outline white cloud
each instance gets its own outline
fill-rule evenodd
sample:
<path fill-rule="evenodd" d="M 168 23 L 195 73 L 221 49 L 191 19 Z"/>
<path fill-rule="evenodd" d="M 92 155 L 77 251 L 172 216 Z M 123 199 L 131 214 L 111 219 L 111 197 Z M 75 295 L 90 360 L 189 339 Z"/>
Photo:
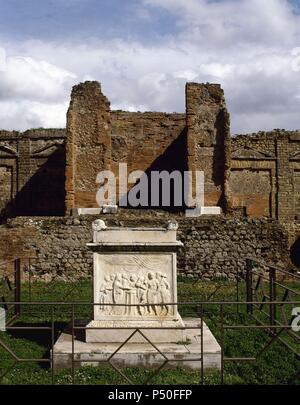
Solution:
<path fill-rule="evenodd" d="M 196 72 L 190 69 L 186 70 L 182 70 L 177 72 L 174 72 L 174 78 L 179 79 L 185 79 L 187 81 L 192 81 L 198 76 L 198 72 Z"/>
<path fill-rule="evenodd" d="M 6 70 L 7 69 L 6 62 L 6 53 L 5 49 L 0 47 L 0 72 L 2 72 Z"/>
<path fill-rule="evenodd" d="M 0 73 L 0 117 L 1 127 L 32 126 L 35 122 L 45 126 L 62 126 L 65 121 L 65 114 L 72 85 L 76 82 L 92 78 L 102 82 L 102 89 L 116 109 L 140 110 L 185 111 L 184 91 L 185 81 L 222 83 L 231 115 L 233 133 L 278 128 L 300 128 L 300 71 L 294 68 L 298 63 L 299 54 L 292 49 L 300 47 L 300 17 L 294 14 L 289 3 L 284 0 L 270 0 L 263 2 L 256 0 L 234 0 L 218 1 L 196 0 L 144 0 L 139 11 L 141 17 L 150 18 L 151 14 L 163 8 L 176 17 L 178 32 L 151 44 L 135 40 L 114 39 L 106 40 L 94 38 L 82 43 L 68 40 L 55 43 L 36 40 L 6 43 L 8 70 Z"/>
<path fill-rule="evenodd" d="M 56 127 L 65 125 L 65 116 L 67 105 L 66 100 L 70 92 L 70 88 L 76 81 L 76 75 L 64 69 L 58 67 L 43 60 L 39 60 L 29 57 L 19 57 L 11 56 L 6 58 L 5 68 L 0 71 L 0 124 L 2 128 L 16 129 L 23 130 L 29 127 L 42 126 L 52 126 Z"/>
<path fill-rule="evenodd" d="M 222 1 L 200 0 L 142 0 L 145 5 L 164 8 L 178 17 L 178 25 L 185 29 L 182 33 L 184 37 L 188 37 L 191 41 L 205 40 L 206 43 L 217 40 L 221 44 L 229 44 L 234 46 L 235 42 L 249 43 L 272 44 L 276 41 L 287 42 L 292 39 L 294 35 L 299 35 L 299 18 L 291 18 L 292 11 L 292 7 L 288 1 L 284 0 L 270 0 L 263 2 L 260 0 L 230 0 Z"/>
<path fill-rule="evenodd" d="M 28 57 L 8 57 L 6 61 L 6 69 L 0 74 L 0 98 L 17 98 L 19 97 L 34 100 L 55 101 L 63 95 L 66 87 L 73 83 L 76 78 L 76 75 L 42 60 L 41 61 Z"/>
<path fill-rule="evenodd" d="M 1 129 L 27 130 L 26 129 L 43 127 L 48 128 L 61 128 L 66 126 L 66 119 L 67 103 L 54 103 L 48 104 L 41 102 L 26 100 L 20 100 L 16 101 L 12 100 L 6 101 L 0 100 L 0 117 Z"/>

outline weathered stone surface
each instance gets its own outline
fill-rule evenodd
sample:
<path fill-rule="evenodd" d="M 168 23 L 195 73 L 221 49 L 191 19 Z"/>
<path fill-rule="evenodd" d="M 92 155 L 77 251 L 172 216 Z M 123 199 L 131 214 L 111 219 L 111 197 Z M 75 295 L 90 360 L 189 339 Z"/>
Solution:
<path fill-rule="evenodd" d="M 6 217 L 17 215 L 63 215 L 64 209 L 65 183 L 65 130 L 61 129 L 38 129 L 34 130 L 29 130 L 23 133 L 16 132 L 0 131 L 0 222 L 5 220 Z"/>
<path fill-rule="evenodd" d="M 111 131 L 110 104 L 106 97 L 102 94 L 99 82 L 85 82 L 73 87 L 71 97 L 71 101 L 67 116 L 66 166 L 66 181 L 65 185 L 66 193 L 66 202 L 65 206 L 67 216 L 71 213 L 74 208 L 97 208 L 96 197 L 97 187 L 96 180 L 97 174 L 102 170 L 110 170 L 111 148 Z"/>
<path fill-rule="evenodd" d="M 225 180 L 226 180 L 229 163 L 230 133 L 230 124 L 229 115 L 226 108 L 224 93 L 219 84 L 209 84 L 187 83 L 186 88 L 186 114 L 187 136 L 188 160 L 188 169 L 194 171 L 203 171 L 205 176 L 205 206 L 219 206 L 226 210 Z"/>
<path fill-rule="evenodd" d="M 231 169 L 229 177 L 230 203 L 233 213 L 244 215 L 251 217 L 269 217 L 278 219 L 288 232 L 290 245 L 297 239 L 300 233 L 300 219 L 298 215 L 300 208 L 300 150 L 299 137 L 300 131 L 293 131 L 275 130 L 271 132 L 261 132 L 257 134 L 236 136 L 231 139 L 232 149 Z"/>
<path fill-rule="evenodd" d="M 135 226 L 158 227 L 170 220 L 176 219 L 179 224 L 178 239 L 185 244 L 178 252 L 178 274 L 198 278 L 215 278 L 217 274 L 221 277 L 235 278 L 237 273 L 245 268 L 245 260 L 247 256 L 252 255 L 283 265 L 289 265 L 289 256 L 287 235 L 277 221 L 269 219 L 257 219 L 214 217 L 186 218 L 182 215 L 177 215 L 160 211 L 128 210 L 120 209 L 117 214 L 109 214 L 102 216 L 108 226 Z M 35 274 L 43 278 L 48 274 L 61 277 L 78 278 L 82 276 L 92 275 L 92 254 L 85 245 L 91 241 L 93 236 L 91 225 L 94 220 L 100 216 L 80 216 L 73 218 L 19 218 L 9 221 L 7 225 L 0 226 L 0 257 L 8 259 L 18 256 L 27 257 L 37 255 Z"/>
<path fill-rule="evenodd" d="M 116 214 L 118 210 L 118 206 L 116 205 L 104 205 L 102 208 L 102 213 L 105 214 Z"/>
<path fill-rule="evenodd" d="M 96 174 L 103 169 L 111 169 L 117 175 L 119 163 L 128 163 L 128 171 L 143 170 L 148 174 L 155 170 L 179 171 L 190 170 L 204 170 L 206 206 L 220 205 L 227 216 L 243 218 L 270 218 L 278 220 L 288 233 L 291 246 L 300 236 L 300 131 L 277 130 L 248 135 L 230 136 L 230 122 L 223 91 L 219 85 L 188 83 L 186 87 L 186 114 L 153 112 L 137 113 L 110 110 L 109 102 L 101 91 L 101 86 L 96 82 L 86 82 L 74 87 L 68 114 L 67 129 L 36 129 L 21 133 L 14 131 L 0 131 L 0 221 L 5 222 L 7 217 L 26 215 L 60 216 L 74 208 L 96 208 Z M 166 213 L 152 213 L 153 218 L 163 218 Z M 127 212 L 122 218 L 130 220 L 132 214 Z M 14 252 L 18 256 L 24 254 L 22 249 Z"/>
<path fill-rule="evenodd" d="M 94 302 L 100 305 L 94 306 L 94 320 L 87 326 L 99 329 L 86 330 L 86 342 L 124 342 L 138 327 L 152 342 L 173 342 L 184 341 L 183 330 L 184 326 L 176 305 L 169 305 L 177 302 L 177 267 L 176 252 L 183 244 L 176 239 L 177 229 L 138 227 L 107 227 L 99 226 L 101 220 L 97 220 L 92 223 L 93 233 L 93 242 L 87 245 L 93 252 L 93 272 Z M 118 328 L 118 334 L 110 328 Z M 147 330 L 147 328 L 160 328 L 156 330 Z M 139 334 L 136 338 L 142 338 Z M 133 339 L 135 343 L 140 341 Z"/>
<path fill-rule="evenodd" d="M 217 341 L 205 323 L 203 321 L 203 351 L 201 347 L 200 327 L 201 320 L 193 318 L 184 318 L 185 333 L 187 344 L 181 342 L 175 343 L 155 343 L 155 345 L 170 361 L 164 368 L 180 368 L 196 370 L 201 370 L 201 361 L 199 360 L 203 355 L 203 362 L 204 370 L 221 369 L 221 348 Z M 144 339 L 143 343 L 133 343 L 131 340 L 116 353 L 113 358 L 113 363 L 119 367 L 130 366 L 150 368 L 157 368 L 162 365 L 165 359 L 153 346 Z M 107 359 L 120 347 L 120 343 L 87 343 L 75 338 L 74 343 L 74 352 L 76 360 L 75 367 L 88 366 L 105 367 Z M 54 346 L 52 354 L 53 358 L 54 371 L 58 371 L 65 368 L 70 368 L 72 364 L 72 336 L 67 333 L 62 333 Z"/>
<path fill-rule="evenodd" d="M 106 227 L 103 220 L 98 219 L 92 223 L 93 241 L 87 245 L 93 252 L 93 266 L 94 306 L 94 319 L 85 326 L 85 344 L 73 338 L 71 342 L 67 334 L 63 334 L 52 348 L 54 369 L 67 367 L 71 357 L 76 356 L 77 361 L 83 360 L 82 365 L 88 364 L 88 359 L 95 363 L 107 360 L 110 354 L 114 354 L 113 361 L 126 367 L 135 366 L 151 368 L 157 365 L 160 355 L 180 366 L 183 361 L 186 367 L 194 369 L 207 368 L 221 368 L 221 348 L 207 326 L 201 320 L 191 319 L 182 320 L 177 307 L 177 284 L 176 253 L 172 251 L 184 245 L 177 240 L 177 227 L 170 227 L 170 220 L 165 228 L 138 228 Z M 200 356 L 203 362 L 193 362 L 192 356 Z M 108 250 L 107 240 L 110 240 L 112 251 Z M 134 251 L 137 245 L 141 248 L 141 252 Z M 126 243 L 125 251 L 121 248 Z"/>

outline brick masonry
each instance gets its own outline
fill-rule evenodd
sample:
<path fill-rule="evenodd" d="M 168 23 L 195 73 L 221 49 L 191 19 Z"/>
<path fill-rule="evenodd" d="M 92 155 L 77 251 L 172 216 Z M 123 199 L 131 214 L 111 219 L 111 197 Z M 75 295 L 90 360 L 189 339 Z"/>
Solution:
<path fill-rule="evenodd" d="M 205 175 L 205 193 L 206 205 L 221 205 L 224 216 L 220 221 L 242 221 L 245 225 L 253 219 L 259 219 L 259 227 L 271 221 L 272 227 L 279 226 L 278 232 L 282 232 L 282 227 L 287 232 L 289 245 L 298 253 L 300 240 L 300 131 L 277 130 L 246 135 L 230 136 L 230 118 L 227 110 L 223 91 L 219 85 L 188 83 L 186 87 L 186 114 L 154 112 L 136 113 L 111 110 L 109 102 L 102 93 L 100 84 L 96 82 L 85 82 L 74 87 L 68 112 L 66 129 L 34 129 L 23 133 L 0 131 L 0 222 L 15 216 L 49 216 L 49 221 L 55 216 L 69 215 L 74 207 L 97 207 L 95 196 L 97 190 L 96 175 L 100 170 L 111 169 L 118 176 L 118 164 L 124 162 L 128 163 L 128 171 L 142 170 L 149 174 L 153 171 L 168 171 L 203 170 Z M 166 212 L 144 210 L 144 215 L 157 213 L 165 220 Z M 18 239 L 18 231 L 5 228 L 8 235 Z M 187 236 L 193 225 L 191 219 L 184 227 Z M 8 244 L 8 253 L 2 247 L 2 256 L 6 257 L 12 247 Z M 23 251 L 13 250 L 15 255 L 22 255 Z M 123 214 L 130 219 L 131 210 Z M 213 225 L 216 219 L 210 219 Z M 117 195 L 118 200 L 123 195 Z"/>
<path fill-rule="evenodd" d="M 183 242 L 184 246 L 178 253 L 178 274 L 205 279 L 219 278 L 235 278 L 237 273 L 245 270 L 245 260 L 249 255 L 259 257 L 282 266 L 289 266 L 287 235 L 278 225 L 276 221 L 264 219 L 231 218 L 219 217 L 202 217 L 189 220 L 182 215 L 155 211 L 133 210 L 121 210 L 118 214 L 101 216 L 109 226 L 161 226 L 167 224 L 168 219 L 176 219 L 179 224 L 178 238 Z M 92 240 L 91 222 L 97 217 L 83 216 L 81 217 L 63 217 L 57 218 L 21 217 L 11 220 L 5 225 L 0 226 L 0 257 L 10 259 L 17 255 L 25 258 L 30 256 L 37 257 L 35 272 L 38 276 L 47 279 L 53 275 L 72 279 L 91 275 L 92 267 L 92 253 L 84 246 Z"/>
<path fill-rule="evenodd" d="M 66 195 L 66 201 L 65 205 L 66 213 L 69 214 L 74 207 L 91 207 L 96 206 L 95 195 L 97 190 L 96 177 L 100 170 L 110 170 L 111 146 L 111 136 L 110 107 L 109 102 L 106 97 L 102 94 L 100 84 L 96 82 L 87 82 L 83 85 L 79 84 L 72 89 L 71 101 L 67 116 L 66 162 L 66 181 L 65 185 Z"/>
<path fill-rule="evenodd" d="M 289 241 L 291 245 L 300 235 L 300 195 L 299 190 L 300 174 L 300 131 L 290 131 L 276 130 L 271 132 L 261 132 L 257 134 L 236 136 L 231 138 L 231 158 L 229 179 L 230 203 L 233 213 L 249 217 L 258 217 L 275 218 L 282 224 L 289 234 Z"/>
<path fill-rule="evenodd" d="M 65 185 L 65 130 L 61 129 L 36 129 L 34 130 L 29 130 L 23 133 L 15 132 L 0 131 L 0 221 L 10 216 L 19 215 L 61 215 L 64 213 Z"/>
<path fill-rule="evenodd" d="M 188 169 L 192 171 L 203 171 L 205 175 L 205 205 L 210 206 L 220 206 L 226 211 L 227 197 L 227 173 L 229 165 L 230 151 L 230 134 L 229 130 L 230 124 L 230 120 L 228 112 L 226 108 L 224 93 L 220 86 L 216 84 L 206 84 L 200 85 L 196 83 L 188 83 L 186 86 L 186 119 L 187 135 L 188 157 Z"/>

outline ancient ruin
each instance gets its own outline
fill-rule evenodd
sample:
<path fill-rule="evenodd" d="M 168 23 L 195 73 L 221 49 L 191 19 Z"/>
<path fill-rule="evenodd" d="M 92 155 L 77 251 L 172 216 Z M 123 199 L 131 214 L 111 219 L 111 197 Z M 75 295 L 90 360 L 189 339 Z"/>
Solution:
<path fill-rule="evenodd" d="M 221 347 L 202 318 L 181 318 L 177 302 L 177 252 L 182 243 L 177 240 L 177 223 L 171 222 L 159 228 L 136 227 L 132 228 L 118 227 L 107 227 L 102 219 L 93 222 L 93 241 L 87 245 L 93 252 L 94 317 L 86 326 L 84 339 L 77 338 L 73 342 L 67 330 L 62 333 L 53 347 L 53 354 L 55 358 L 55 370 L 71 367 L 74 354 L 80 366 L 86 364 L 87 358 L 95 365 L 100 366 L 113 355 L 115 365 L 124 366 L 135 366 L 151 368 L 162 366 L 160 349 L 166 358 L 170 360 L 169 367 L 180 367 L 195 370 L 201 370 L 201 357 L 203 357 L 203 368 L 210 369 L 221 369 Z"/>
<path fill-rule="evenodd" d="M 169 210 L 156 206 L 141 209 L 122 208 L 115 214 L 107 214 L 105 218 L 112 225 L 116 222 L 130 226 L 138 221 L 142 226 L 153 226 L 169 219 L 176 219 L 180 225 L 179 240 L 190 242 L 178 253 L 178 273 L 199 277 L 230 276 L 249 253 L 290 266 L 290 252 L 293 263 L 300 266 L 299 248 L 300 240 L 300 131 L 277 130 L 248 135 L 231 135 L 229 114 L 226 107 L 223 90 L 216 84 L 186 83 L 186 113 L 136 112 L 112 111 L 108 100 L 102 93 L 98 82 L 86 82 L 73 87 L 66 129 L 33 129 L 23 133 L 0 131 L 0 258 L 38 256 L 45 264 L 44 272 L 57 272 L 72 271 L 79 274 L 86 272 L 91 263 L 90 255 L 84 245 L 90 241 L 91 218 L 84 216 L 74 216 L 79 208 L 97 208 L 95 197 L 98 187 L 96 176 L 100 170 L 110 169 L 118 176 L 119 163 L 127 162 L 129 170 L 142 170 L 148 174 L 154 171 L 171 171 L 203 170 L 205 175 L 205 205 L 222 207 L 222 215 L 219 219 L 205 216 L 193 219 L 185 218 L 182 210 L 172 206 Z M 41 237 L 45 242 L 45 246 L 40 244 Z"/>

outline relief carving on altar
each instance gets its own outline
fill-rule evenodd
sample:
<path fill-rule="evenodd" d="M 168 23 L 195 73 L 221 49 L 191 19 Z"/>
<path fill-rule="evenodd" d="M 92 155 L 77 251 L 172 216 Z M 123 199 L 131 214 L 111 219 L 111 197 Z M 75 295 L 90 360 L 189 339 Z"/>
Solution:
<path fill-rule="evenodd" d="M 169 304 L 171 299 L 170 285 L 165 275 L 160 272 L 149 271 L 148 273 L 139 275 L 133 274 L 129 275 L 124 272 L 116 274 L 106 275 L 100 289 L 99 301 L 100 305 L 100 310 L 103 315 L 147 316 L 165 316 L 169 314 L 170 308 Z M 111 306 L 107 304 L 130 305 L 134 306 Z"/>

